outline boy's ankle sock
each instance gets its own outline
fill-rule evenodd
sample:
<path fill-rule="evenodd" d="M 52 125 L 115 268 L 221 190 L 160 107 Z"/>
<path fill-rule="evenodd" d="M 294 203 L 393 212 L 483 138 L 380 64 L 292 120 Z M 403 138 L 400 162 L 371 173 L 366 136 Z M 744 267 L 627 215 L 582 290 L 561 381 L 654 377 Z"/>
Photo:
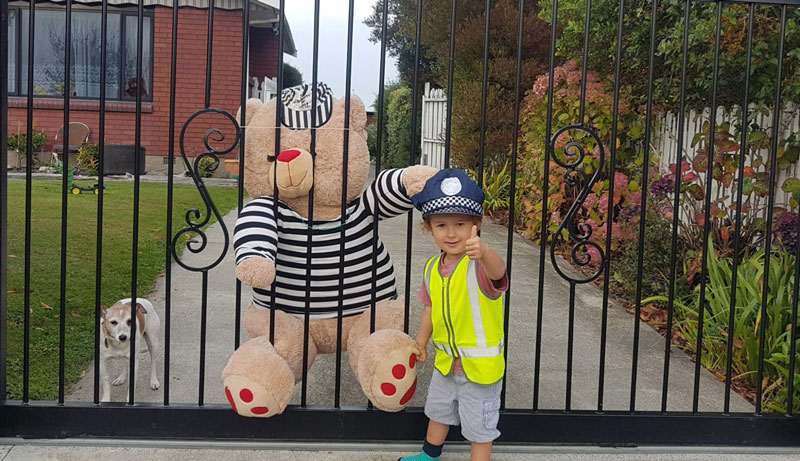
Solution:
<path fill-rule="evenodd" d="M 434 445 L 427 441 L 427 438 L 423 444 L 423 452 L 429 456 L 433 459 L 438 459 L 442 452 L 443 444 L 439 445 Z"/>
<path fill-rule="evenodd" d="M 413 456 L 399 458 L 398 461 L 438 461 L 440 457 L 442 451 L 443 445 L 434 445 L 425 440 L 423 446 L 423 451 Z"/>

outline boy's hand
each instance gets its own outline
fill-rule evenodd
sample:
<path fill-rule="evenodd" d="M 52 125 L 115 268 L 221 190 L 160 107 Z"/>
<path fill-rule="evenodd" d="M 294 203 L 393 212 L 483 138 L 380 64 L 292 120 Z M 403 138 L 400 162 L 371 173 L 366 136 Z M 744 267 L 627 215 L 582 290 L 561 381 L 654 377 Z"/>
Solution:
<path fill-rule="evenodd" d="M 483 243 L 478 235 L 478 230 L 476 225 L 473 224 L 470 238 L 466 240 L 466 252 L 471 260 L 481 260 L 486 254 L 488 250 L 488 246 L 484 243 Z"/>
<path fill-rule="evenodd" d="M 425 362 L 427 357 L 427 350 L 426 345 L 422 345 L 418 342 L 416 342 L 416 345 L 417 349 L 415 354 L 418 362 Z"/>

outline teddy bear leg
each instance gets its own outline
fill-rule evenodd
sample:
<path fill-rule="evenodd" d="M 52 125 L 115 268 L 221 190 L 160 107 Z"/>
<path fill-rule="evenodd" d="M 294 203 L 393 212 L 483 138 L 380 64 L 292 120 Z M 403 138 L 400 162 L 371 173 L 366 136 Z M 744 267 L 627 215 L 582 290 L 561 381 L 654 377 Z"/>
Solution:
<path fill-rule="evenodd" d="M 245 329 L 251 338 L 255 338 L 260 336 L 267 335 L 269 332 L 270 310 L 265 308 L 256 308 L 251 302 L 243 317 L 242 323 L 243 323 Z"/>
<path fill-rule="evenodd" d="M 255 417 L 269 417 L 283 412 L 291 398 L 294 384 L 302 378 L 303 352 L 303 321 L 280 311 L 275 311 L 275 344 L 270 344 L 268 334 L 259 336 L 243 344 L 230 358 L 222 374 L 226 395 L 233 409 L 242 416 Z M 314 341 L 308 341 L 308 368 L 312 364 L 317 352 Z M 269 326 L 267 314 L 267 332 Z"/>
<path fill-rule="evenodd" d="M 384 302 L 376 306 L 375 332 L 370 335 L 370 310 L 364 312 L 349 331 L 348 348 L 350 355 L 350 365 L 365 394 L 376 407 L 385 411 L 394 412 L 402 410 L 413 397 L 417 385 L 416 370 L 416 342 L 401 330 L 404 312 L 402 299 Z"/>

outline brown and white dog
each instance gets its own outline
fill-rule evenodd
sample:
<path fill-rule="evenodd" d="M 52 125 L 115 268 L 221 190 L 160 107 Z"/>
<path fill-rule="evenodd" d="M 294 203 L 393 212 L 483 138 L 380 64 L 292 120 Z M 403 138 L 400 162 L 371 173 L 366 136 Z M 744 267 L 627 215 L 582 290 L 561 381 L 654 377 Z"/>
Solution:
<path fill-rule="evenodd" d="M 121 385 L 127 380 L 129 369 L 131 329 L 131 298 L 126 298 L 118 301 L 110 307 L 103 307 L 100 322 L 100 326 L 102 333 L 100 348 L 100 362 L 101 402 L 110 402 L 111 385 Z M 159 318 L 154 307 L 147 299 L 137 298 L 136 315 L 137 349 L 141 350 L 142 340 L 147 344 L 150 360 L 150 387 L 154 390 L 158 389 L 160 385 L 156 373 L 156 360 L 160 347 L 159 338 L 161 326 Z M 107 363 L 114 358 L 124 358 L 126 361 L 119 376 L 111 383 L 107 371 Z M 138 354 L 134 356 L 134 372 L 136 377 L 138 370 Z"/>

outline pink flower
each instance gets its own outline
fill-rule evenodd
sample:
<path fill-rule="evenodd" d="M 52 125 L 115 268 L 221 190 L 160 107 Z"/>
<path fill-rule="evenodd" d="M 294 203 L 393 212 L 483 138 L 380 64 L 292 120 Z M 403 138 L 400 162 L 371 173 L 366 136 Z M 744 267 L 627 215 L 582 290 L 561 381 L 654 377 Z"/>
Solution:
<path fill-rule="evenodd" d="M 607 214 L 609 208 L 608 197 L 609 196 L 605 195 L 599 199 L 598 206 L 599 211 L 604 214 Z"/>

